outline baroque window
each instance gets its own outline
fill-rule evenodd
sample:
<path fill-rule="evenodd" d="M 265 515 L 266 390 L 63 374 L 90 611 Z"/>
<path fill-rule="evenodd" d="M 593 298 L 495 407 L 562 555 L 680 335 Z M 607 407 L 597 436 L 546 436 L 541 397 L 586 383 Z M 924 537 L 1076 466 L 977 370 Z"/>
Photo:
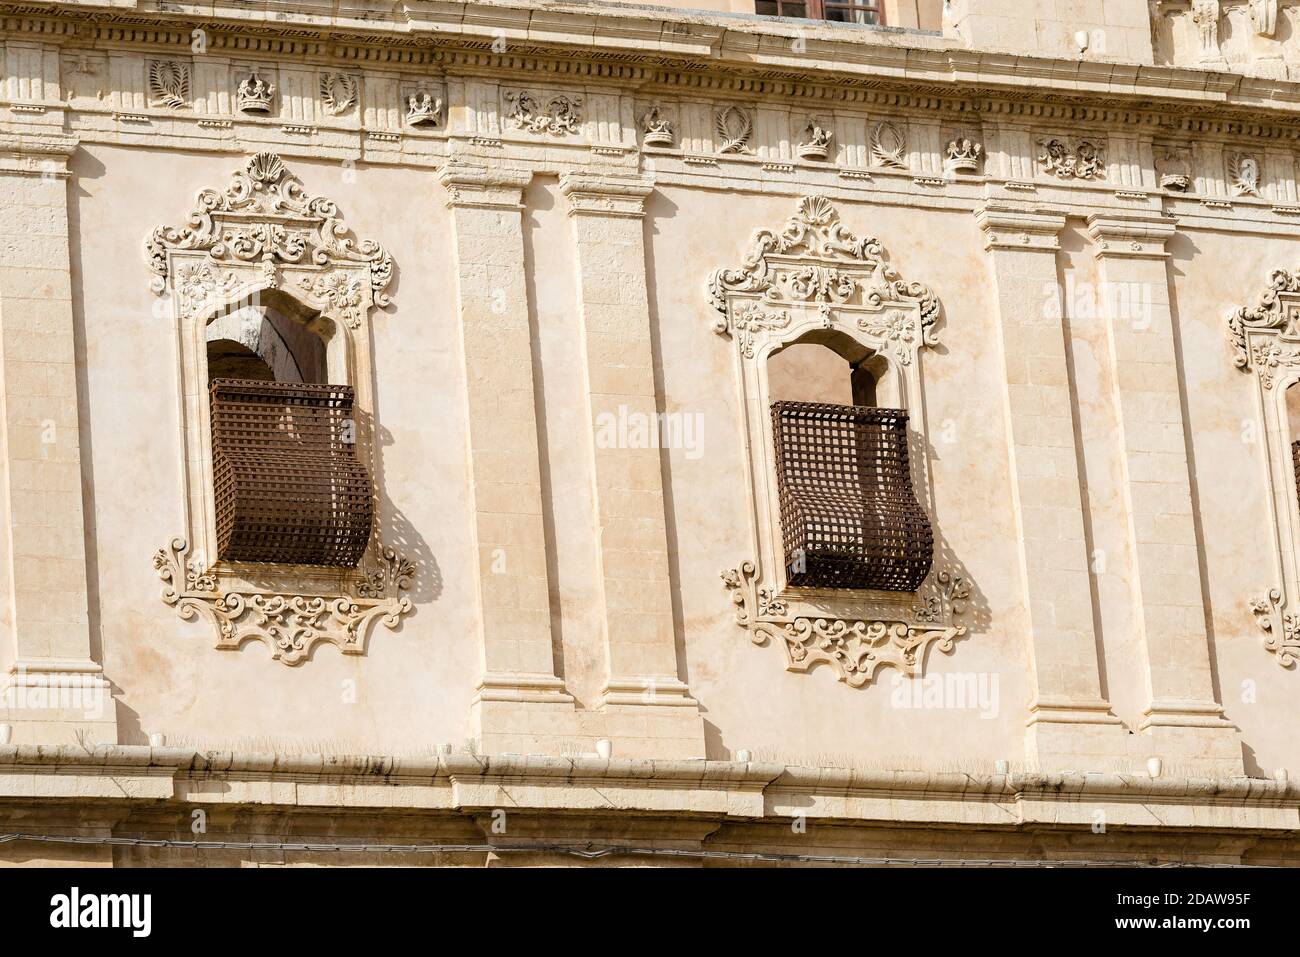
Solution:
<path fill-rule="evenodd" d="M 165 584 L 163 599 L 185 619 L 204 618 L 215 628 L 218 648 L 233 649 L 258 639 L 285 665 L 303 662 L 319 642 L 334 643 L 346 654 L 362 654 L 372 622 L 394 627 L 412 607 L 406 594 L 415 568 L 373 535 L 374 467 L 369 316 L 374 307 L 386 305 L 393 261 L 379 244 L 353 238 L 332 200 L 311 196 L 275 153 L 258 153 L 221 189 L 203 189 L 184 227 L 158 227 L 145 242 L 155 292 L 163 295 L 178 338 L 183 449 L 183 532 L 155 554 L 155 566 Z"/>
<path fill-rule="evenodd" d="M 1300 494 L 1296 485 L 1300 474 L 1300 272 L 1275 270 L 1256 305 L 1239 308 L 1229 319 L 1229 338 L 1236 366 L 1252 374 L 1259 425 L 1257 440 L 1262 447 L 1272 535 L 1268 550 L 1273 561 L 1272 580 L 1263 592 L 1250 598 L 1250 607 L 1265 637 L 1265 648 L 1276 655 L 1279 665 L 1292 668 L 1300 658 Z"/>
<path fill-rule="evenodd" d="M 878 240 L 851 235 L 828 198 L 813 195 L 800 201 L 795 215 L 778 231 L 759 230 L 740 268 L 717 270 L 708 284 L 717 332 L 732 341 L 748 455 L 746 474 L 752 518 L 750 556 L 722 575 L 737 610 L 737 621 L 759 645 L 776 638 L 784 647 L 789 670 L 804 671 L 825 662 L 850 686 L 869 685 L 880 666 L 894 666 L 909 675 L 921 674 L 931 645 L 947 652 L 966 629 L 957 623 L 970 591 L 962 579 L 931 563 L 933 504 L 926 453 L 921 361 L 923 347 L 935 344 L 939 302 L 925 285 L 900 280 Z"/>
<path fill-rule="evenodd" d="M 834 22 L 881 25 L 885 22 L 882 0 L 860 0 L 856 2 L 839 2 L 835 0 L 755 0 L 755 10 L 757 15 L 776 16 L 829 21 Z"/>

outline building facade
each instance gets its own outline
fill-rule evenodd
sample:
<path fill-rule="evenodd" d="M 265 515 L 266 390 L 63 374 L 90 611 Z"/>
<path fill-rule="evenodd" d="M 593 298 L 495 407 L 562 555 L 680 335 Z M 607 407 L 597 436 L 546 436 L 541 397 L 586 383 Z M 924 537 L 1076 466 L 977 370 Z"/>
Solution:
<path fill-rule="evenodd" d="M 0 836 L 8 864 L 446 863 L 648 863 L 1019 861 L 1291 863 L 1299 853 L 1300 693 L 1300 167 L 1300 4 L 1288 0 L 763 2 L 669 4 L 495 2 L 119 4 L 55 1 L 5 5 L 0 30 L 0 624 Z"/>

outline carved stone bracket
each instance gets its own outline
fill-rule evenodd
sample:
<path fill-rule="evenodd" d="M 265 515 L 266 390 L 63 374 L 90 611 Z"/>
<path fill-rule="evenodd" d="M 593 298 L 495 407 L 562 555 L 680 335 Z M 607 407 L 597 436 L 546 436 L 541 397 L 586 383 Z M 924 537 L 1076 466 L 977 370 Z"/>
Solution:
<path fill-rule="evenodd" d="M 914 607 L 909 621 L 898 616 L 875 618 L 826 617 L 792 614 L 787 602 L 773 594 L 772 589 L 760 585 L 755 562 L 744 562 L 737 568 L 725 570 L 720 574 L 736 608 L 736 623 L 747 630 L 753 643 L 763 645 L 774 638 L 781 642 L 787 658 L 787 670 L 804 673 L 821 663 L 831 665 L 839 680 L 857 689 L 871 684 L 880 667 L 894 667 L 909 677 L 923 674 L 926 657 L 932 645 L 946 654 L 952 652 L 955 641 L 966 633 L 966 628 L 952 620 L 964 612 L 969 590 L 965 582 L 943 571 L 934 577 L 935 590 Z"/>
<path fill-rule="evenodd" d="M 154 555 L 154 565 L 165 584 L 161 600 L 175 608 L 182 620 L 205 619 L 217 630 L 216 649 L 235 650 L 251 639 L 261 640 L 271 649 L 272 657 L 286 665 L 297 665 L 308 657 L 314 645 L 321 642 L 337 645 L 344 654 L 363 654 L 370 626 L 377 620 L 392 630 L 413 609 L 411 599 L 402 593 L 410 588 L 416 569 L 389 546 L 375 548 L 372 562 L 350 586 L 332 593 L 310 594 L 242 588 L 237 590 L 221 586 L 221 575 L 186 559 L 190 547 L 184 538 L 176 538 Z"/>

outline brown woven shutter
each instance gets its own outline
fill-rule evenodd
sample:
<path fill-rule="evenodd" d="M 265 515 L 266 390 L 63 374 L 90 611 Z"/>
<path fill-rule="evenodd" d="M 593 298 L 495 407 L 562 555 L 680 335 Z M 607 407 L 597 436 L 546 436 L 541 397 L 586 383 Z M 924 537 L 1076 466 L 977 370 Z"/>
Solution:
<path fill-rule="evenodd" d="M 912 488 L 908 456 L 907 413 L 901 410 L 813 403 L 779 401 L 772 405 L 779 497 L 788 584 L 796 586 L 915 591 L 929 573 L 933 556 L 932 527 Z"/>
<path fill-rule="evenodd" d="M 212 445 L 219 557 L 225 560 L 348 567 L 358 564 L 370 538 L 373 516 L 371 480 L 346 432 L 353 429 L 353 390 L 348 386 L 276 383 L 251 380 L 216 379 L 211 382 Z"/>

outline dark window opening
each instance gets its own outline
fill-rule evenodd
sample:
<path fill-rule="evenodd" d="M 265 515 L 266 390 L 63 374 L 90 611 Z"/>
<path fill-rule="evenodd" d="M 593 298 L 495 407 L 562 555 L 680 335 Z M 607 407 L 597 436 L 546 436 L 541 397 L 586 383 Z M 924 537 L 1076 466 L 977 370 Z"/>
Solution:
<path fill-rule="evenodd" d="M 758 15 L 786 17 L 870 25 L 881 25 L 885 23 L 882 0 L 866 0 L 862 2 L 837 2 L 833 0 L 755 0 L 755 10 Z"/>

